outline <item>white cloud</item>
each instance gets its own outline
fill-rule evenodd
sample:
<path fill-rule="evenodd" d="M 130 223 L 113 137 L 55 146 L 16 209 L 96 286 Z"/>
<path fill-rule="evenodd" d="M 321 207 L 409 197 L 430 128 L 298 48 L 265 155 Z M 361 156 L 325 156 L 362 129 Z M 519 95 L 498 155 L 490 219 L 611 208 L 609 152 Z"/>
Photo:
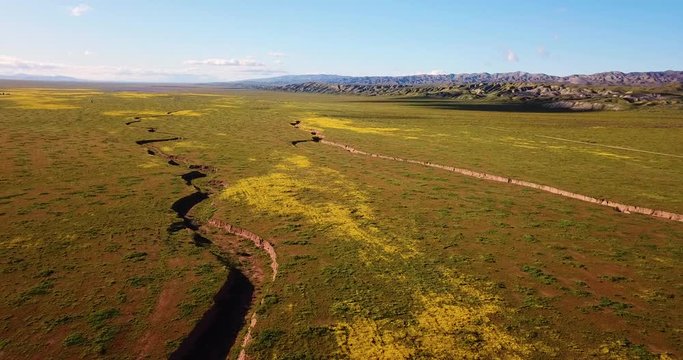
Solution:
<path fill-rule="evenodd" d="M 247 74 L 262 75 L 272 75 L 287 74 L 288 72 L 284 70 L 278 69 L 256 68 L 253 68 L 249 69 L 245 69 L 240 72 Z"/>
<path fill-rule="evenodd" d="M 519 59 L 516 53 L 513 51 L 509 49 L 507 51 L 506 58 L 508 62 L 518 62 L 519 60 Z"/>
<path fill-rule="evenodd" d="M 264 64 L 251 59 L 228 59 L 210 58 L 212 59 L 198 60 L 188 60 L 183 63 L 186 65 L 201 65 L 224 66 L 243 66 L 247 67 L 260 66 L 264 66 Z"/>
<path fill-rule="evenodd" d="M 70 9 L 70 14 L 73 16 L 79 17 L 92 10 L 92 9 L 93 8 L 86 4 L 80 4 Z"/>
<path fill-rule="evenodd" d="M 0 75 L 16 75 L 21 74 L 51 76 L 59 75 L 72 77 L 85 80 L 106 81 L 172 82 L 204 82 L 238 80 L 256 77 L 288 73 L 283 69 L 273 69 L 263 66 L 188 66 L 166 69 L 154 69 L 131 67 L 73 65 L 41 62 L 21 59 L 14 56 L 0 55 Z M 251 64 L 250 60 L 245 63 Z"/>
<path fill-rule="evenodd" d="M 544 46 L 540 46 L 537 48 L 537 52 L 539 56 L 543 57 L 547 57 L 551 54 L 550 53 Z"/>
<path fill-rule="evenodd" d="M 94 54 L 93 52 L 89 50 L 85 50 L 83 53 L 84 57 L 85 56 L 95 55 Z"/>
<path fill-rule="evenodd" d="M 270 51 L 272 52 L 268 52 L 268 56 L 279 58 L 287 56 L 288 55 L 282 52 L 274 51 Z"/>
<path fill-rule="evenodd" d="M 30 61 L 10 56 L 0 55 L 0 69 L 12 69 L 17 71 L 38 70 L 49 70 L 56 69 L 60 67 L 58 64 Z"/>
<path fill-rule="evenodd" d="M 434 70 L 433 70 L 426 72 L 423 71 L 412 74 L 410 75 L 446 75 L 449 73 L 445 71 L 440 69 L 436 69 Z"/>

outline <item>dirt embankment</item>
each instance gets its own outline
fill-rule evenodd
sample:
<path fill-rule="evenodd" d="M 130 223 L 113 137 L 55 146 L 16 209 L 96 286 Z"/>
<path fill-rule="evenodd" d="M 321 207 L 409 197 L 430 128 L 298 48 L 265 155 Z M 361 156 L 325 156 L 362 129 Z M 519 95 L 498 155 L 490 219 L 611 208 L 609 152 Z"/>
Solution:
<path fill-rule="evenodd" d="M 376 158 L 409 163 L 440 169 L 467 176 L 486 180 L 517 185 L 542 191 L 603 206 L 606 206 L 627 214 L 636 213 L 670 220 L 683 222 L 683 214 L 679 214 L 671 212 L 632 205 L 623 204 L 605 199 L 600 199 L 548 186 L 511 178 L 449 166 L 422 161 L 366 152 L 347 145 L 327 140 L 316 130 L 310 130 L 313 135 L 313 141 L 340 148 L 353 154 L 368 156 Z M 299 128 L 299 123 L 296 124 L 291 126 Z"/>
<path fill-rule="evenodd" d="M 263 250 L 267 253 L 271 260 L 272 276 L 272 280 L 274 281 L 276 277 L 278 269 L 277 255 L 273 246 L 271 243 L 252 232 L 248 230 L 240 228 L 216 219 L 212 219 L 207 222 L 207 225 L 220 229 L 226 232 L 243 238 L 252 241 L 254 245 Z"/>
<path fill-rule="evenodd" d="M 610 207 L 620 212 L 627 213 L 636 213 L 677 221 L 683 222 L 683 214 L 679 214 L 671 212 L 624 204 L 604 199 L 599 199 L 592 197 L 567 191 L 553 187 L 496 175 L 427 162 L 365 152 L 354 148 L 348 145 L 338 143 L 323 139 L 319 141 L 320 143 L 341 148 L 353 154 L 357 154 L 395 161 L 411 163 L 444 170 L 468 176 L 496 182 L 508 183 L 516 185 L 539 190 L 558 195 L 599 205 Z"/>

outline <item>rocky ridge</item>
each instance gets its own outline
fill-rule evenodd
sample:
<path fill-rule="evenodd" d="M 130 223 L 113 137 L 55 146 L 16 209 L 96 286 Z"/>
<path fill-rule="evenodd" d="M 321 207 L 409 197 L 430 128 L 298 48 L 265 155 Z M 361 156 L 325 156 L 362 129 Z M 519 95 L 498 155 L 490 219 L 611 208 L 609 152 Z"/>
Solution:
<path fill-rule="evenodd" d="M 352 85 L 309 82 L 301 84 L 293 84 L 274 87 L 270 89 L 292 92 L 335 94 L 346 94 L 370 96 L 388 96 L 410 98 L 450 99 L 470 102 L 472 101 L 537 105 L 547 109 L 596 110 L 621 110 L 639 106 L 670 105 L 679 106 L 683 105 L 683 87 L 674 85 L 656 88 L 602 87 L 565 84 L 501 83 L 454 84 L 425 86 L 403 85 Z"/>

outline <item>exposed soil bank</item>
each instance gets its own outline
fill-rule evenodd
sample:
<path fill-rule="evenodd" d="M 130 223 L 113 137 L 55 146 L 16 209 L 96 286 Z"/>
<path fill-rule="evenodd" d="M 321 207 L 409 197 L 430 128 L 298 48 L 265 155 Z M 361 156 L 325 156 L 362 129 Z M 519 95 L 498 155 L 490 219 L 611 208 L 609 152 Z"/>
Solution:
<path fill-rule="evenodd" d="M 465 169 L 442 165 L 421 161 L 370 153 L 358 150 L 348 145 L 333 142 L 328 140 L 320 139 L 319 142 L 328 145 L 338 147 L 352 153 L 378 158 L 402 162 L 412 163 L 448 171 L 468 176 L 496 182 L 508 183 L 516 185 L 539 190 L 558 195 L 599 205 L 610 207 L 620 212 L 629 213 L 637 213 L 665 219 L 683 222 L 683 214 L 679 214 L 666 211 L 653 209 L 631 205 L 623 204 L 604 199 L 599 199 L 584 195 L 571 192 L 548 186 L 520 180 Z"/>
<path fill-rule="evenodd" d="M 250 240 L 259 248 L 264 250 L 269 256 L 271 260 L 271 267 L 273 272 L 272 277 L 272 281 L 276 278 L 278 267 L 277 256 L 274 248 L 272 244 L 249 230 L 243 229 L 221 221 L 216 219 L 212 219 L 207 222 L 207 225 L 212 226 L 234 235 Z"/>
<path fill-rule="evenodd" d="M 237 339 L 237 335 L 245 323 L 245 317 L 251 304 L 254 291 L 254 287 L 242 273 L 235 269 L 231 269 L 227 279 L 219 291 L 214 297 L 214 305 L 203 316 L 192 331 L 175 352 L 170 355 L 169 359 L 195 359 L 224 360 Z"/>

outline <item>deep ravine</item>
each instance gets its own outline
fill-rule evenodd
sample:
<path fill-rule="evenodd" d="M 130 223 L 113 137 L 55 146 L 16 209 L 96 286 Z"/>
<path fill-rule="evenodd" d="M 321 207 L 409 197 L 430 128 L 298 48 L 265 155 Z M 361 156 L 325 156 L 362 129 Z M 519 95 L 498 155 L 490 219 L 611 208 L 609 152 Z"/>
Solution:
<path fill-rule="evenodd" d="M 197 359 L 224 360 L 235 345 L 241 330 L 246 326 L 245 334 L 240 345 L 239 359 L 246 359 L 246 349 L 251 338 L 251 333 L 257 321 L 256 313 L 252 312 L 247 325 L 247 317 L 254 304 L 255 285 L 239 269 L 231 268 L 226 280 L 214 297 L 214 304 L 203 316 L 174 352 L 170 355 L 170 359 Z M 175 201 L 171 206 L 179 220 L 169 225 L 168 232 L 173 233 L 183 230 L 190 231 L 194 243 L 198 246 L 206 246 L 214 243 L 201 232 L 202 225 L 209 226 L 224 233 L 249 240 L 268 255 L 271 261 L 272 281 L 276 278 L 278 265 L 275 250 L 271 243 L 250 231 L 236 227 L 218 219 L 211 219 L 204 225 L 191 216 L 191 210 L 198 204 L 208 199 L 212 193 L 211 189 L 203 189 L 193 183 L 194 180 L 207 177 L 206 171 L 216 171 L 212 166 L 193 164 L 186 159 L 165 152 L 153 145 L 155 143 L 182 140 L 178 135 L 166 138 L 137 140 L 136 144 L 144 147 L 148 155 L 159 156 L 173 166 L 186 166 L 189 171 L 180 176 L 187 186 L 192 187 L 194 192 Z M 135 119 L 124 124 L 129 125 L 143 121 L 143 117 L 135 117 Z M 156 132 L 156 128 L 152 131 L 146 128 L 147 132 Z M 218 180 L 214 183 L 223 183 Z"/>

